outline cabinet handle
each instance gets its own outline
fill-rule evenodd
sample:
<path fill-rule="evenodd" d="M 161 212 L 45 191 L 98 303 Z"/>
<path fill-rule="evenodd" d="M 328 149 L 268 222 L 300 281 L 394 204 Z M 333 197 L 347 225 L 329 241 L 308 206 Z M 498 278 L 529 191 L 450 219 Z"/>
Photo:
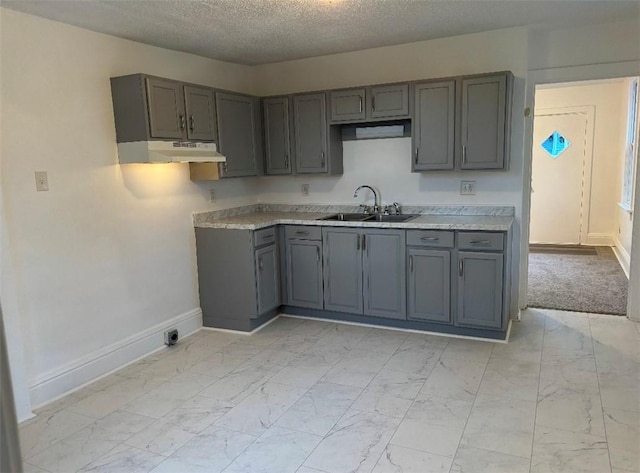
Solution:
<path fill-rule="evenodd" d="M 413 256 L 410 256 L 409 259 L 410 272 L 413 273 L 414 268 L 413 261 Z"/>
<path fill-rule="evenodd" d="M 193 116 L 192 114 L 189 118 L 189 126 L 191 133 L 193 133 L 195 124 L 194 126 L 195 121 Z"/>
<path fill-rule="evenodd" d="M 375 95 L 372 95 L 372 112 L 375 112 Z"/>
<path fill-rule="evenodd" d="M 419 154 L 419 148 L 417 147 L 415 151 L 415 164 L 418 164 Z"/>
<path fill-rule="evenodd" d="M 362 113 L 363 109 L 363 101 L 362 96 L 359 96 L 359 113 Z"/>
<path fill-rule="evenodd" d="M 320 249 L 317 245 L 316 247 L 317 259 L 318 262 L 320 262 Z"/>
<path fill-rule="evenodd" d="M 459 262 L 459 276 L 463 276 L 464 268 L 464 266 L 463 259 L 460 259 Z"/>
<path fill-rule="evenodd" d="M 295 234 L 300 235 L 309 235 L 309 231 L 296 231 Z"/>
<path fill-rule="evenodd" d="M 439 241 L 439 237 L 421 237 L 420 240 L 423 241 Z"/>
<path fill-rule="evenodd" d="M 179 114 L 179 126 L 181 130 L 184 130 L 185 128 L 185 118 L 184 114 Z"/>
<path fill-rule="evenodd" d="M 222 166 L 223 167 L 223 171 L 225 174 L 228 170 L 228 166 L 226 162 L 224 162 Z"/>
<path fill-rule="evenodd" d="M 262 236 L 262 239 L 265 240 L 274 238 L 274 235 L 272 234 L 268 234 L 270 235 L 266 235 Z"/>
<path fill-rule="evenodd" d="M 489 240 L 474 240 L 470 242 L 470 244 L 475 245 L 479 245 L 486 246 L 491 244 L 491 241 Z"/>
<path fill-rule="evenodd" d="M 356 249 L 359 250 L 361 245 L 360 246 L 361 235 L 357 235 L 356 245 Z"/>
<path fill-rule="evenodd" d="M 325 153 L 323 150 L 321 153 L 321 167 L 324 167 L 325 165 Z"/>
<path fill-rule="evenodd" d="M 462 160 L 463 164 L 466 164 L 467 158 L 466 145 L 463 145 L 462 148 Z"/>
<path fill-rule="evenodd" d="M 362 249 L 363 251 L 366 250 L 366 236 L 364 233 L 362 236 Z"/>
<path fill-rule="evenodd" d="M 262 271 L 263 269 L 263 264 L 262 257 L 259 257 L 258 264 L 259 270 Z"/>
<path fill-rule="evenodd" d="M 285 154 L 284 160 L 285 168 L 289 169 L 289 159 L 288 155 Z"/>

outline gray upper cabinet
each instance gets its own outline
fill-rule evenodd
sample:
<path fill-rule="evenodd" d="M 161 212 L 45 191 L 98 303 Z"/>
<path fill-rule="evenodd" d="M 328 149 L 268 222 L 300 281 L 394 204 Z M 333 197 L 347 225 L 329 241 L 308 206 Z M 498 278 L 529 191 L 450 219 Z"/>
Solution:
<path fill-rule="evenodd" d="M 214 94 L 212 89 L 186 85 L 184 88 L 184 93 L 186 112 L 186 118 L 187 136 L 190 140 L 215 141 L 217 132 L 216 125 L 214 99 Z"/>
<path fill-rule="evenodd" d="M 330 121 L 335 124 L 354 123 L 395 119 L 410 118 L 409 83 L 384 85 L 353 89 L 336 90 L 329 92 L 331 110 L 330 115 Z"/>
<path fill-rule="evenodd" d="M 451 252 L 447 250 L 426 249 L 418 248 L 409 248 L 407 252 L 408 260 L 408 319 L 448 323 L 452 323 L 451 312 L 451 286 L 450 282 L 451 262 Z"/>
<path fill-rule="evenodd" d="M 363 269 L 362 250 L 362 233 L 359 229 L 347 228 L 336 228 L 324 227 L 323 231 L 324 291 L 324 306 L 325 310 L 359 314 L 363 314 L 363 298 L 362 273 Z"/>
<path fill-rule="evenodd" d="M 291 162 L 290 127 L 289 99 L 285 97 L 263 99 L 263 118 L 265 147 L 266 173 L 272 175 L 291 174 L 292 170 Z"/>
<path fill-rule="evenodd" d="M 370 88 L 370 111 L 369 116 L 371 119 L 394 118 L 401 118 L 409 116 L 409 84 L 393 84 L 395 85 L 374 86 Z"/>
<path fill-rule="evenodd" d="M 363 121 L 366 119 L 365 100 L 366 100 L 364 87 L 359 89 L 353 89 L 333 91 L 329 93 L 331 112 L 331 122 L 341 123 L 357 121 Z"/>
<path fill-rule="evenodd" d="M 471 252 L 459 251 L 458 256 L 458 279 L 456 325 L 479 328 L 498 329 L 503 328 L 503 254 L 479 252 Z"/>
<path fill-rule="evenodd" d="M 274 244 L 255 250 L 255 259 L 257 290 L 258 314 L 263 314 L 280 306 L 280 278 L 278 258 L 276 245 Z"/>
<path fill-rule="evenodd" d="M 363 269 L 364 285 L 364 315 L 400 319 L 406 319 L 406 307 L 405 250 L 406 240 L 404 230 L 368 229 L 362 233 L 362 243 L 364 255 Z"/>
<path fill-rule="evenodd" d="M 462 79 L 461 142 L 462 152 L 461 169 L 505 169 L 505 155 L 508 149 L 505 134 L 505 126 L 507 122 L 507 107 L 510 103 L 507 99 L 507 74 L 481 76 Z"/>
<path fill-rule="evenodd" d="M 327 133 L 325 93 L 293 96 L 294 111 L 296 162 L 296 169 L 298 173 L 327 173 Z"/>
<path fill-rule="evenodd" d="M 231 177 L 254 176 L 259 174 L 258 163 L 261 152 L 258 103 L 255 98 L 238 94 L 216 92 L 216 104 L 218 128 L 218 139 L 220 152 L 226 156 L 226 162 L 222 165 L 223 177 Z"/>
<path fill-rule="evenodd" d="M 167 138 L 180 139 L 184 137 L 186 122 L 182 83 L 162 79 L 152 78 L 146 78 L 147 92 L 147 96 L 149 111 L 150 136 L 154 138 Z"/>
<path fill-rule="evenodd" d="M 414 88 L 414 118 L 412 126 L 413 150 L 412 171 L 441 170 L 454 170 L 455 146 L 455 80 L 447 81 L 416 84 Z"/>
<path fill-rule="evenodd" d="M 287 285 L 287 305 L 318 309 L 323 309 L 322 248 L 322 241 L 317 241 L 294 239 L 288 239 L 286 245 Z"/>

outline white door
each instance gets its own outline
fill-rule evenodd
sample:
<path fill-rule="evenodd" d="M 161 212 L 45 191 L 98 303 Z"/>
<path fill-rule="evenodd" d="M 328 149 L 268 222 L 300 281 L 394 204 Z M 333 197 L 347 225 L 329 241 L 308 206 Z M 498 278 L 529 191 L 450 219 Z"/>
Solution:
<path fill-rule="evenodd" d="M 583 227 L 583 214 L 586 210 L 583 203 L 583 197 L 585 188 L 586 162 L 585 150 L 587 131 L 587 115 L 582 113 L 553 113 L 537 112 L 534 121 L 530 238 L 530 243 L 547 244 L 580 244 Z"/>

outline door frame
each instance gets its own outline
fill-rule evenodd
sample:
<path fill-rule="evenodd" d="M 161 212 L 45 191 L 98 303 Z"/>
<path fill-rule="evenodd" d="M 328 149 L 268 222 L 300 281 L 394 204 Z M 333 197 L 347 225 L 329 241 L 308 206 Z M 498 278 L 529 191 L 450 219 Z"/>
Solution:
<path fill-rule="evenodd" d="M 640 60 L 629 61 L 529 70 L 527 76 L 525 91 L 525 114 L 524 133 L 522 199 L 522 220 L 520 240 L 520 258 L 519 309 L 527 308 L 528 269 L 531 190 L 532 151 L 533 141 L 533 120 L 530 112 L 535 109 L 535 89 L 537 85 L 548 84 L 640 76 Z M 627 317 L 636 320 L 640 320 L 640 218 L 635 218 L 633 227 Z M 640 181 L 637 177 L 640 166 L 636 166 L 636 183 L 634 209 L 640 209 Z"/>
<path fill-rule="evenodd" d="M 591 105 L 584 106 L 559 107 L 535 109 L 533 122 L 535 127 L 535 118 L 538 116 L 561 115 L 585 115 L 586 119 L 583 164 L 582 187 L 580 219 L 580 233 L 579 244 L 589 244 L 590 206 L 591 198 L 592 176 L 593 150 L 595 106 Z M 533 148 L 536 144 L 532 142 L 531 157 L 531 178 L 533 171 Z M 529 222 L 529 233 L 530 231 L 530 220 Z"/>

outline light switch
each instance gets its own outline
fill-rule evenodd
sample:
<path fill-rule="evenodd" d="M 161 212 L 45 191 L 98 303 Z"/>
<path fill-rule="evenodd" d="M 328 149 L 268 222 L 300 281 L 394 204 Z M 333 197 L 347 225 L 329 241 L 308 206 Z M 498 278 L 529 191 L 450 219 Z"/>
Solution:
<path fill-rule="evenodd" d="M 47 173 L 46 171 L 36 171 L 35 174 L 36 186 L 36 190 L 39 191 L 48 191 L 49 189 Z"/>

